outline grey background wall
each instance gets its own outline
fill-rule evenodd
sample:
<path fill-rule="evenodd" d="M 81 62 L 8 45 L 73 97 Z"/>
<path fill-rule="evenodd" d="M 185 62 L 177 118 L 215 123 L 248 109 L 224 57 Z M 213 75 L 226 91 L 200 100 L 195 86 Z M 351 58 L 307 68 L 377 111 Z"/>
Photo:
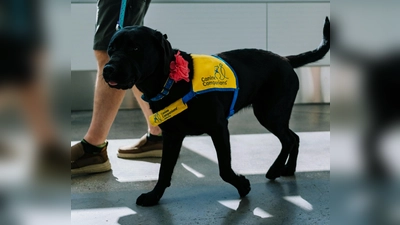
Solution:
<path fill-rule="evenodd" d="M 232 0 L 222 1 L 195 1 L 183 0 L 171 1 L 153 0 L 145 19 L 145 25 L 156 29 L 164 33 L 168 34 L 169 40 L 174 48 L 179 48 L 192 53 L 212 54 L 227 50 L 239 48 L 256 48 L 267 49 L 282 55 L 296 54 L 316 48 L 321 41 L 324 18 L 330 15 L 330 1 L 245 1 L 236 1 Z M 71 106 L 72 110 L 88 110 L 92 109 L 96 64 L 92 49 L 93 36 L 95 27 L 96 11 L 96 1 L 90 0 L 83 1 L 74 0 L 71 6 L 72 34 L 71 64 L 72 102 Z M 300 69 L 296 70 L 301 81 L 301 87 L 296 103 L 330 103 L 330 58 L 329 54 L 323 60 Z M 121 108 L 136 108 L 137 104 L 132 94 L 128 91 Z"/>

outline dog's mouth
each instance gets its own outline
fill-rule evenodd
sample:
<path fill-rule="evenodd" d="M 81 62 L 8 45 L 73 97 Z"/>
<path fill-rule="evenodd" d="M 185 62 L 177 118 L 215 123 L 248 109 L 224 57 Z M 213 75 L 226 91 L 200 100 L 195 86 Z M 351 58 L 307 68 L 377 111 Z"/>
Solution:
<path fill-rule="evenodd" d="M 118 86 L 118 83 L 114 81 L 109 81 L 107 82 L 109 86 L 114 87 Z"/>
<path fill-rule="evenodd" d="M 134 82 L 128 82 L 120 83 L 112 80 L 108 80 L 108 82 L 106 79 L 106 83 L 112 88 L 120 89 L 124 90 L 132 88 L 134 84 Z"/>

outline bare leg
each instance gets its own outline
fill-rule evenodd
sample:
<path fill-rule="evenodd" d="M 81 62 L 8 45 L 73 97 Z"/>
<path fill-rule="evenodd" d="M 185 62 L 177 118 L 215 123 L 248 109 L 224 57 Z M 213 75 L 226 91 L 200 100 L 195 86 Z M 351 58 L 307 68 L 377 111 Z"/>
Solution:
<path fill-rule="evenodd" d="M 102 73 L 103 69 L 105 65 L 109 60 L 108 54 L 104 51 L 95 50 L 94 52 L 97 62 L 97 74 L 95 88 L 93 113 L 91 123 L 89 128 L 84 138 L 87 141 L 93 145 L 99 145 L 103 143 L 106 139 L 113 122 L 117 114 L 119 108 L 125 95 L 125 91 L 117 89 L 110 88 L 103 78 Z"/>

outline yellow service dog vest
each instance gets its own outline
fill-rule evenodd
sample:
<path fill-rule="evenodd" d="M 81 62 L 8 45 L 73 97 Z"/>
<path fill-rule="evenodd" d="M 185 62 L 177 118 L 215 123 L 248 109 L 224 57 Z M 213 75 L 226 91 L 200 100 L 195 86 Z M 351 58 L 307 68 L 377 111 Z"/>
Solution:
<path fill-rule="evenodd" d="M 193 61 L 193 68 L 194 68 L 191 91 L 182 98 L 163 109 L 155 113 L 149 117 L 150 123 L 154 126 L 158 125 L 187 109 L 187 102 L 197 95 L 213 91 L 233 91 L 234 93 L 233 99 L 231 104 L 228 118 L 234 114 L 234 108 L 238 93 L 238 81 L 234 70 L 224 60 L 217 56 L 201 55 L 191 54 Z M 172 81 L 168 80 L 166 84 Z M 155 100 L 161 99 L 159 98 Z"/>

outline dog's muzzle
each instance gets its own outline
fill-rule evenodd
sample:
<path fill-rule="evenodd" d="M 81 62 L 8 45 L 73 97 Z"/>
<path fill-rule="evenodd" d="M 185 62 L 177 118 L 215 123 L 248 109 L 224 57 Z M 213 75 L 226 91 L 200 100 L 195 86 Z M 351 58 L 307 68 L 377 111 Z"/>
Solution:
<path fill-rule="evenodd" d="M 103 69 L 103 77 L 105 81 L 110 87 L 124 90 L 132 88 L 134 84 L 134 81 L 125 80 L 121 80 L 121 74 L 118 73 L 120 73 L 116 68 L 116 67 L 110 64 L 106 64 L 104 68 Z"/>
<path fill-rule="evenodd" d="M 116 70 L 114 66 L 110 65 L 106 65 L 103 70 L 103 75 L 104 79 L 108 84 L 110 87 L 114 87 L 117 88 L 118 84 L 118 83 L 115 79 L 115 74 Z"/>
<path fill-rule="evenodd" d="M 137 79 L 136 74 L 138 73 L 134 67 L 132 67 L 132 64 L 127 57 L 121 54 L 110 56 L 110 62 L 106 63 L 103 69 L 103 77 L 105 81 L 111 88 L 124 89 L 129 89 L 133 87 Z"/>
<path fill-rule="evenodd" d="M 106 82 L 112 87 L 116 87 L 118 84 L 119 83 L 112 79 L 114 75 L 116 70 L 114 66 L 108 64 L 104 66 L 103 72 L 103 76 Z"/>

